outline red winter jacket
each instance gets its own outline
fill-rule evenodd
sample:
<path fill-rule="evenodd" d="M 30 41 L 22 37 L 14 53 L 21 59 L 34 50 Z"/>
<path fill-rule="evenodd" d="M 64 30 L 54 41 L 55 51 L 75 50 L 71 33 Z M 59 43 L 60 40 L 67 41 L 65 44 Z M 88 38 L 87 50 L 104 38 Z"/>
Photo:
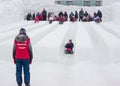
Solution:
<path fill-rule="evenodd" d="M 24 59 L 22 60 L 27 59 L 31 59 L 31 61 L 33 57 L 32 52 L 32 48 L 30 43 L 30 39 L 28 38 L 29 37 L 23 34 L 20 35 L 18 35 L 15 40 L 14 43 L 13 54 L 13 58 L 16 59 Z"/>
<path fill-rule="evenodd" d="M 59 20 L 59 21 L 64 22 L 64 18 L 62 16 Z"/>
<path fill-rule="evenodd" d="M 37 16 L 34 20 L 35 23 L 39 22 L 39 18 Z"/>
<path fill-rule="evenodd" d="M 41 14 L 40 13 L 39 20 L 43 20 L 43 15 Z"/>

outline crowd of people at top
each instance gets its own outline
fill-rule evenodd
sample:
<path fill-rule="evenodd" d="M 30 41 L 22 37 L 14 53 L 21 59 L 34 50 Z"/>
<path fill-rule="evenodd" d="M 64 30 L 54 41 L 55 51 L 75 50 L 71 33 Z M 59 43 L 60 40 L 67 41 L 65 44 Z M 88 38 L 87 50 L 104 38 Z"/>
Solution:
<path fill-rule="evenodd" d="M 78 12 L 79 11 L 75 11 L 75 13 L 71 12 L 68 14 L 65 10 L 65 12 L 60 11 L 57 16 L 54 12 L 47 12 L 44 8 L 42 12 L 32 13 L 34 14 L 28 13 L 25 18 L 27 20 L 33 20 L 36 22 L 34 23 L 41 21 L 50 21 L 50 23 L 53 21 L 58 21 L 62 22 L 67 21 L 73 21 L 71 22 L 79 21 L 88 22 L 93 21 L 98 22 L 102 22 L 102 13 L 99 9 L 96 13 L 95 11 L 92 16 L 88 12 L 83 10 L 83 8 L 80 8 L 82 9 Z"/>

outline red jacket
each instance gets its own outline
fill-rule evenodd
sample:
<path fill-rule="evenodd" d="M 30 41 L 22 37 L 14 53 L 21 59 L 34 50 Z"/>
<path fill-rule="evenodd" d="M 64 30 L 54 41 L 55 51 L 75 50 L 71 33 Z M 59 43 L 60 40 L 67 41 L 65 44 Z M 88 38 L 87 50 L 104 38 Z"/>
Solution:
<path fill-rule="evenodd" d="M 76 18 L 74 17 L 72 17 L 72 21 L 76 21 Z"/>
<path fill-rule="evenodd" d="M 39 20 L 43 20 L 43 15 L 41 14 L 40 13 Z"/>
<path fill-rule="evenodd" d="M 17 36 L 14 42 L 13 56 L 14 59 L 24 59 L 22 60 L 27 59 L 32 59 L 33 58 L 32 54 L 32 50 L 30 42 L 30 40 L 27 36 L 23 36 L 23 37 L 19 35 L 20 36 Z"/>
<path fill-rule="evenodd" d="M 64 22 L 64 17 L 61 17 L 59 20 L 59 21 Z"/>
<path fill-rule="evenodd" d="M 39 18 L 37 16 L 34 20 L 35 24 L 37 22 L 39 22 Z"/>

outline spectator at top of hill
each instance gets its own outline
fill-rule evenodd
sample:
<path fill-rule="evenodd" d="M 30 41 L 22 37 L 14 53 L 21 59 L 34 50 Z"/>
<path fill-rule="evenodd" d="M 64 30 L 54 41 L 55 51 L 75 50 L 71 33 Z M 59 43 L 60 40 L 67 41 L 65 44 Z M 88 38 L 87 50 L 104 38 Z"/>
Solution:
<path fill-rule="evenodd" d="M 82 7 L 81 10 L 79 12 L 79 21 L 83 19 L 84 13 L 84 12 Z"/>
<path fill-rule="evenodd" d="M 35 14 L 34 12 L 32 16 L 33 20 L 35 19 Z"/>
<path fill-rule="evenodd" d="M 31 13 L 28 13 L 26 17 L 26 20 L 32 20 L 32 16 Z"/>
<path fill-rule="evenodd" d="M 68 19 L 68 15 L 66 11 L 65 11 L 64 15 L 65 19 L 66 22 Z"/>
<path fill-rule="evenodd" d="M 43 17 L 43 21 L 44 19 L 46 22 L 47 18 L 47 10 L 46 12 L 45 7 L 42 12 Z"/>
<path fill-rule="evenodd" d="M 75 11 L 75 18 L 77 21 L 78 17 L 78 13 L 79 12 Z"/>
<path fill-rule="evenodd" d="M 40 13 L 38 11 L 36 14 L 36 17 L 39 17 L 40 15 Z"/>
<path fill-rule="evenodd" d="M 60 19 L 55 15 L 53 20 L 56 21 L 58 21 Z"/>
<path fill-rule="evenodd" d="M 89 14 L 88 13 L 87 20 L 88 22 L 93 21 L 93 17 Z"/>
<path fill-rule="evenodd" d="M 100 22 L 101 21 L 99 15 L 98 17 L 96 12 L 94 12 L 93 19 L 93 21 L 98 22 Z"/>
<path fill-rule="evenodd" d="M 93 17 L 94 18 L 98 15 L 96 14 L 98 13 L 94 12 Z"/>
<path fill-rule="evenodd" d="M 85 10 L 84 16 L 87 17 L 88 16 L 88 12 L 86 11 Z"/>
<path fill-rule="evenodd" d="M 52 16 L 53 18 L 53 20 L 58 21 L 56 20 L 64 19 L 64 21 L 67 21 L 68 20 L 68 16 L 69 16 L 70 21 L 76 21 L 79 17 L 79 22 L 81 20 L 86 22 L 93 21 L 95 17 L 96 19 L 97 15 L 100 19 L 101 22 L 102 20 L 102 13 L 99 9 L 98 12 L 94 12 L 94 14 L 92 17 L 86 10 L 84 13 L 83 8 L 81 8 L 80 12 L 79 10 L 79 15 L 77 11 L 75 11 L 75 15 L 72 11 L 69 15 L 67 13 L 65 10 L 64 14 L 61 10 L 58 15 L 57 17 L 56 15 Z M 49 12 L 47 15 L 47 12 L 44 8 L 43 11 L 41 13 L 39 12 L 31 14 L 32 13 L 28 13 L 25 18 L 27 20 L 35 20 L 35 22 L 42 21 L 46 21 L 48 17 L 48 21 L 52 13 L 55 13 L 53 12 Z"/>
<path fill-rule="evenodd" d="M 63 12 L 61 10 L 58 15 L 59 19 L 61 17 L 63 17 Z"/>
<path fill-rule="evenodd" d="M 76 20 L 75 16 L 73 12 L 71 12 L 69 16 L 71 22 L 72 20 L 72 22 L 76 21 Z"/>
<path fill-rule="evenodd" d="M 74 14 L 72 11 L 69 15 L 70 21 L 72 21 L 72 16 L 73 18 Z"/>
<path fill-rule="evenodd" d="M 102 12 L 99 10 L 98 9 L 97 16 L 99 16 L 100 20 L 102 21 Z"/>

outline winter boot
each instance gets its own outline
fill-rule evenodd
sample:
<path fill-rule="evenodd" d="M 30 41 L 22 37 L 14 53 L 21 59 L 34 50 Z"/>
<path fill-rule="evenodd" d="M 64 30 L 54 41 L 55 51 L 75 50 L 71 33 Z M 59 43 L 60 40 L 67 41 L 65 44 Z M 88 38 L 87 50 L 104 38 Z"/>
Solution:
<path fill-rule="evenodd" d="M 20 84 L 18 84 L 18 86 L 23 86 Z"/>
<path fill-rule="evenodd" d="M 30 86 L 30 84 L 26 84 L 25 86 Z"/>

